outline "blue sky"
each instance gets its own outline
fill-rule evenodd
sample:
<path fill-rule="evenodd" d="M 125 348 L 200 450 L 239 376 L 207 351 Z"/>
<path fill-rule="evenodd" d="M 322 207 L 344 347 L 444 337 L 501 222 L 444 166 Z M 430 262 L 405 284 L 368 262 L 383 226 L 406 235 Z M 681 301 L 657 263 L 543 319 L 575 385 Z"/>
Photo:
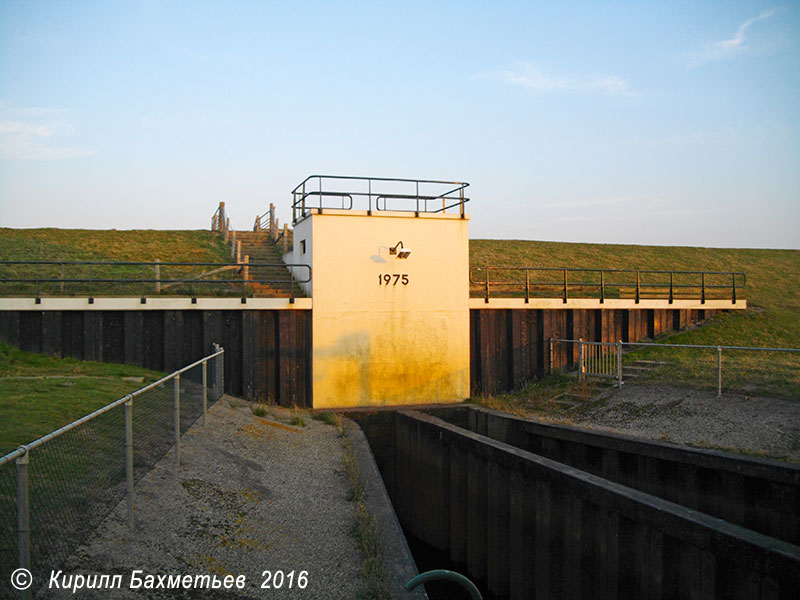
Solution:
<path fill-rule="evenodd" d="M 233 226 L 243 229 L 273 201 L 283 222 L 289 218 L 290 189 L 311 173 L 464 180 L 470 182 L 471 237 L 716 246 L 800 248 L 800 5 L 796 2 L 466 2 L 338 3 L 200 2 L 43 2 L 6 0 L 0 4 L 0 225 L 14 227 L 205 228 L 219 200 L 227 203 Z"/>

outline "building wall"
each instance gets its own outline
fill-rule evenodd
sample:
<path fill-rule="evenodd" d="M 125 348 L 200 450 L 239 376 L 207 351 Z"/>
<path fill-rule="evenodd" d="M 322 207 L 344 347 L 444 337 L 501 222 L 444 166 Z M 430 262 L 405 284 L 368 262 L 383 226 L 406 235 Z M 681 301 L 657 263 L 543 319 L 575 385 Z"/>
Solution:
<path fill-rule="evenodd" d="M 311 215 L 295 227 L 295 244 L 305 238 L 313 269 L 313 395 L 315 408 L 373 405 L 392 405 L 459 401 L 469 396 L 469 352 L 468 221 L 457 216 L 382 212 L 378 215 L 355 211 Z M 412 252 L 406 260 L 391 256 L 388 250 L 400 240 Z"/>

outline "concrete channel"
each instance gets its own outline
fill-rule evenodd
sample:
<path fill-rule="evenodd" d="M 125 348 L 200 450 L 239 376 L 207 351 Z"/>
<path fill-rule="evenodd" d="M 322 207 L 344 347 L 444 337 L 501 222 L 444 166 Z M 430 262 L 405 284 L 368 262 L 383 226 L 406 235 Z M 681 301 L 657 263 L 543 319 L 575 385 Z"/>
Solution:
<path fill-rule="evenodd" d="M 425 547 L 445 566 L 459 569 L 478 583 L 488 599 L 595 598 L 787 599 L 800 597 L 800 548 L 797 544 L 800 507 L 800 467 L 771 461 L 736 457 L 718 452 L 689 449 L 666 443 L 646 441 L 620 435 L 594 433 L 567 426 L 545 425 L 474 406 L 351 413 L 365 432 L 398 517 L 412 545 Z"/>

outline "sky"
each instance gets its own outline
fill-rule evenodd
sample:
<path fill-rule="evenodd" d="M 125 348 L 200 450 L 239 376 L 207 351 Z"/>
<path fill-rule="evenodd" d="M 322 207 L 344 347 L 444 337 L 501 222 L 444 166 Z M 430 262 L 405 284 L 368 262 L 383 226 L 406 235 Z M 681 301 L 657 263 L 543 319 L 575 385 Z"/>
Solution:
<path fill-rule="evenodd" d="M 0 227 L 207 229 L 218 202 L 225 201 L 233 228 L 250 229 L 254 218 L 274 202 L 281 222 L 290 220 L 291 189 L 311 173 L 469 181 L 470 237 L 694 246 L 800 248 L 800 2 L 721 1 L 717 2 L 308 2 L 4 1 L 0 3 Z"/>

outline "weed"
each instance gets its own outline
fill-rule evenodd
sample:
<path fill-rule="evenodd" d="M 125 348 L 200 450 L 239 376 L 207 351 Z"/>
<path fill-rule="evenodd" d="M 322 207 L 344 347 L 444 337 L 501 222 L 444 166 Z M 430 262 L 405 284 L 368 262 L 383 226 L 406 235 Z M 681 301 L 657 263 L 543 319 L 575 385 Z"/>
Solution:
<path fill-rule="evenodd" d="M 305 420 L 303 416 L 295 412 L 290 419 L 289 424 L 294 426 L 305 427 Z"/>
<path fill-rule="evenodd" d="M 267 406 L 261 403 L 251 404 L 251 411 L 255 416 L 260 417 L 264 417 L 268 416 L 269 412 Z"/>
<path fill-rule="evenodd" d="M 356 503 L 356 512 L 355 519 L 351 532 L 363 557 L 362 568 L 362 574 L 365 584 L 365 588 L 359 597 L 365 600 L 386 600 L 390 597 L 381 559 L 382 550 L 378 541 L 375 520 L 365 505 L 366 491 L 360 479 L 360 474 L 357 460 L 352 445 L 343 428 L 340 420 L 338 427 L 344 450 L 345 473 L 349 484 L 347 499 Z"/>
<path fill-rule="evenodd" d="M 325 423 L 325 424 L 337 427 L 341 425 L 341 417 L 335 413 L 327 411 L 312 414 L 312 419 Z"/>

